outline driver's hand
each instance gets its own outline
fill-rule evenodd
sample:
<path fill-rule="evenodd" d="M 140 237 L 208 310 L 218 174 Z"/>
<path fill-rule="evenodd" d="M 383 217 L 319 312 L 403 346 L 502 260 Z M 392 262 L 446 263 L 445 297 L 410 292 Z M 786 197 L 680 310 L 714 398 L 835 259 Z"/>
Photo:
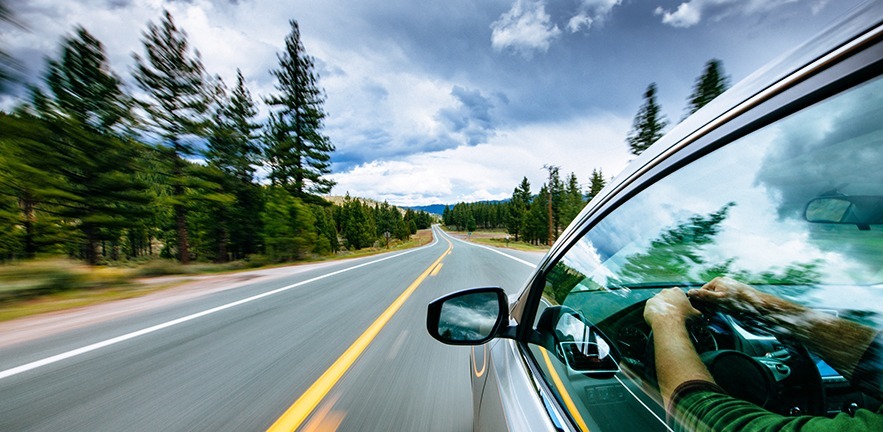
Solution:
<path fill-rule="evenodd" d="M 717 277 L 706 284 L 700 289 L 691 289 L 687 294 L 691 299 L 718 306 L 730 312 L 745 312 L 753 314 L 758 314 L 762 313 L 758 309 L 763 303 L 759 292 L 750 286 L 727 277 Z"/>
<path fill-rule="evenodd" d="M 643 315 L 646 322 L 652 327 L 664 322 L 671 322 L 675 324 L 682 325 L 690 318 L 700 316 L 700 312 L 692 306 L 685 293 L 680 288 L 670 288 L 661 291 L 646 302 Z"/>

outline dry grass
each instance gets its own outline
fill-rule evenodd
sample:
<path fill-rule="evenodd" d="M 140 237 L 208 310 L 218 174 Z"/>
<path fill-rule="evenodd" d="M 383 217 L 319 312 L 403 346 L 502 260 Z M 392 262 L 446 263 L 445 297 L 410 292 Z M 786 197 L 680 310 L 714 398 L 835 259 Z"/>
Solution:
<path fill-rule="evenodd" d="M 463 232 L 451 231 L 447 231 L 450 235 L 476 243 L 495 247 L 506 248 L 523 251 L 534 252 L 545 252 L 549 250 L 549 247 L 545 245 L 535 245 L 519 241 L 514 241 L 508 233 L 499 231 L 476 231 L 469 235 Z M 508 235 L 511 240 L 506 241 Z"/>
<path fill-rule="evenodd" d="M 151 285 L 128 285 L 108 288 L 84 290 L 74 290 L 49 294 L 32 298 L 4 302 L 0 302 L 0 322 L 28 316 L 65 310 L 93 305 L 115 300 L 119 300 L 141 296 L 170 287 L 173 284 Z"/>
<path fill-rule="evenodd" d="M 253 257 L 250 261 L 221 264 L 198 263 L 185 266 L 170 260 L 152 260 L 133 267 L 89 267 L 79 262 L 66 259 L 44 259 L 0 265 L 0 322 L 27 316 L 76 308 L 117 300 L 141 296 L 187 282 L 186 277 L 174 282 L 154 284 L 149 283 L 143 284 L 137 282 L 138 278 L 172 275 L 188 275 L 212 273 L 229 273 L 261 268 L 291 265 L 296 263 L 267 264 L 258 257 Z M 316 258 L 305 262 L 318 262 L 367 256 L 422 246 L 432 241 L 431 229 L 419 231 L 407 241 L 392 240 L 389 248 L 368 248 L 357 251 L 344 251 L 332 256 Z"/>

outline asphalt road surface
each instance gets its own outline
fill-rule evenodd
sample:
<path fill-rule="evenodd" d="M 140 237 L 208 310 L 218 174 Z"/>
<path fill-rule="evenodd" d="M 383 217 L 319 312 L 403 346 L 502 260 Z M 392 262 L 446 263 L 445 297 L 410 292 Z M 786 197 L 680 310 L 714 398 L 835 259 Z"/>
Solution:
<path fill-rule="evenodd" d="M 432 340 L 425 330 L 426 304 L 448 292 L 476 286 L 501 286 L 512 294 L 519 290 L 543 255 L 482 247 L 454 239 L 436 230 L 435 242 L 422 248 L 333 264 L 302 266 L 287 276 L 239 282 L 235 288 L 217 290 L 140 312 L 0 346 L 0 431 L 262 431 L 266 430 L 359 431 L 471 431 L 472 413 L 468 376 L 469 347 L 450 347 Z"/>

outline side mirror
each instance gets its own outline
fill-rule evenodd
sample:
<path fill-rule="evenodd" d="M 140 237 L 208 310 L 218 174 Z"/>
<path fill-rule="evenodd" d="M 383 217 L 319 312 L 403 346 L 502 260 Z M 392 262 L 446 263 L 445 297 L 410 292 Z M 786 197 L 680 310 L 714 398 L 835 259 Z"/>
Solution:
<path fill-rule="evenodd" d="M 502 326 L 508 323 L 508 304 L 506 295 L 502 288 L 494 287 L 484 287 L 465 290 L 444 296 L 431 302 L 428 307 L 427 320 L 427 329 L 431 336 L 443 343 L 453 345 L 479 345 L 487 342 L 497 336 Z"/>
<path fill-rule="evenodd" d="M 872 224 L 883 224 L 883 196 L 842 196 L 819 197 L 808 202 L 804 211 L 804 217 L 808 222 L 815 223 L 850 224 L 854 224 L 861 230 L 868 230 Z"/>

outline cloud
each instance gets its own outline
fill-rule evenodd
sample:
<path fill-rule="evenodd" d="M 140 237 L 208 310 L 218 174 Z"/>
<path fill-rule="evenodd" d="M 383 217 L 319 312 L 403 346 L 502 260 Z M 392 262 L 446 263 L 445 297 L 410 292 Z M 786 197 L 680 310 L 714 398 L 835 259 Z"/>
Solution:
<path fill-rule="evenodd" d="M 513 189 L 525 175 L 530 180 L 534 194 L 547 179 L 543 164 L 560 165 L 562 173 L 574 172 L 585 185 L 594 168 L 601 168 L 608 178 L 624 168 L 630 158 L 624 139 L 624 132 L 628 127 L 630 119 L 605 116 L 539 124 L 524 125 L 500 130 L 485 143 L 474 146 L 461 146 L 437 151 L 412 154 L 395 159 L 379 160 L 364 163 L 331 176 L 338 184 L 332 193 L 342 195 L 348 191 L 353 195 L 374 197 L 398 205 L 422 205 L 504 199 L 511 196 Z"/>
<path fill-rule="evenodd" d="M 701 19 L 702 1 L 693 0 L 692 2 L 684 3 L 680 4 L 674 12 L 665 11 L 662 7 L 657 7 L 653 14 L 662 15 L 662 22 L 677 28 L 685 28 L 690 27 L 699 23 Z"/>
<path fill-rule="evenodd" d="M 614 7 L 620 5 L 622 0 L 581 0 L 577 15 L 570 18 L 566 27 L 571 33 L 575 33 L 583 29 L 588 30 L 597 22 L 601 22 L 608 17 Z"/>
<path fill-rule="evenodd" d="M 491 24 L 492 34 L 491 40 L 493 48 L 498 51 L 511 50 L 530 58 L 534 52 L 546 52 L 550 46 L 550 42 L 561 34 L 561 30 L 555 25 L 550 22 L 551 18 L 545 11 L 545 5 L 543 1 L 523 0 L 516 0 L 511 9 Z"/>
<path fill-rule="evenodd" d="M 594 23 L 594 19 L 590 16 L 586 14 L 581 13 L 573 17 L 569 20 L 566 28 L 572 33 L 580 31 L 583 27 L 587 29 L 591 28 L 592 24 Z"/>
<path fill-rule="evenodd" d="M 471 90 L 455 85 L 450 93 L 459 101 L 458 106 L 445 108 L 439 111 L 437 116 L 441 122 L 449 128 L 449 132 L 456 135 L 462 143 L 472 146 L 483 143 L 494 133 L 494 122 L 491 115 L 491 110 L 494 106 L 492 101 L 478 90 Z"/>
<path fill-rule="evenodd" d="M 750 15 L 767 12 L 787 4 L 797 3 L 801 0 L 690 0 L 681 4 L 673 11 L 667 10 L 660 6 L 655 9 L 654 14 L 662 17 L 662 22 L 673 27 L 686 28 L 694 26 L 700 23 L 704 16 L 711 15 L 713 20 L 719 20 L 732 15 Z M 827 0 L 818 0 L 811 5 L 812 13 L 816 14 L 827 4 Z"/>

